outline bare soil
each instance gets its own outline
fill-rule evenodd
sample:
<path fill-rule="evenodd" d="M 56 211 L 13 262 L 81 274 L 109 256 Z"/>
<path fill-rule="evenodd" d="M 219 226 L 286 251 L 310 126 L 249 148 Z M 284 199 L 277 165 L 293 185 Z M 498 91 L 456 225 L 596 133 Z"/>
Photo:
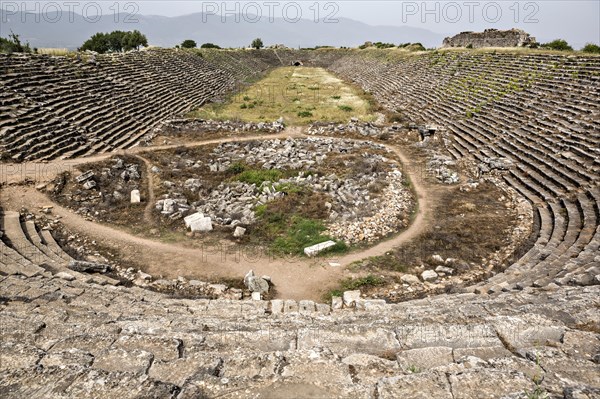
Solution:
<path fill-rule="evenodd" d="M 59 218 L 66 228 L 97 241 L 111 250 L 123 266 L 131 265 L 153 275 L 174 278 L 179 276 L 216 281 L 220 279 L 241 279 L 249 269 L 254 269 L 256 273 L 270 275 L 277 286 L 277 295 L 283 298 L 321 300 L 325 293 L 337 287 L 339 281 L 350 276 L 365 275 L 373 272 L 396 273 L 393 266 L 382 264 L 366 265 L 361 271 L 349 266 L 357 261 L 383 255 L 398 259 L 398 263 L 415 265 L 418 259 L 423 259 L 428 251 L 473 261 L 485 256 L 485 252 L 502 245 L 502 229 L 510 227 L 510 215 L 500 208 L 493 188 L 487 188 L 481 192 L 461 193 L 431 180 L 422 172 L 424 160 L 418 152 L 405 146 L 389 145 L 402 162 L 419 203 L 411 224 L 406 230 L 374 246 L 344 255 L 317 259 L 273 258 L 261 247 L 240 247 L 224 244 L 218 240 L 197 244 L 176 241 L 172 243 L 142 237 L 132 233 L 125 227 L 113 227 L 91 221 L 51 201 L 49 197 L 34 188 L 36 184 L 53 180 L 59 174 L 66 171 L 72 172 L 82 164 L 106 160 L 115 154 L 104 154 L 90 158 L 41 164 L 32 163 L 9 166 L 1 176 L 4 186 L 0 192 L 2 207 L 7 210 L 19 210 L 23 207 L 35 212 L 43 205 L 54 205 L 53 216 Z M 142 147 L 120 152 L 120 155 L 139 155 L 146 159 L 146 154 L 176 146 Z M 300 130 L 289 130 L 279 135 L 265 135 L 265 138 L 301 136 Z M 186 148 L 231 140 L 227 138 L 185 144 Z M 144 219 L 145 204 L 137 218 Z M 25 181 L 34 182 L 29 184 L 5 184 Z M 468 240 L 470 245 L 461 244 L 462 239 Z M 332 267 L 329 263 L 339 263 L 340 267 Z M 152 197 L 153 193 L 146 191 L 145 196 Z M 485 206 L 483 214 L 477 206 Z"/>

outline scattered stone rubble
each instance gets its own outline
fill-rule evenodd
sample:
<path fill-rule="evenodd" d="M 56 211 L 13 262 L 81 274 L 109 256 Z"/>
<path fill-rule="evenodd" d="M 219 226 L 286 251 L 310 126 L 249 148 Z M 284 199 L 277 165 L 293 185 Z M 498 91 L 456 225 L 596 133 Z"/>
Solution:
<path fill-rule="evenodd" d="M 393 172 L 389 172 L 386 180 L 388 184 L 383 190 L 382 195 L 374 198 L 369 195 L 365 196 L 365 201 L 376 210 L 370 215 L 361 217 L 356 219 L 334 218 L 328 228 L 328 233 L 348 243 L 369 242 L 375 241 L 408 226 L 413 200 L 411 191 L 407 188 L 401 171 L 394 168 Z"/>
<path fill-rule="evenodd" d="M 365 137 L 376 138 L 385 138 L 389 135 L 397 134 L 402 128 L 402 126 L 396 124 L 385 126 L 369 122 L 360 122 L 356 120 L 352 120 L 348 123 L 344 124 L 321 122 L 315 123 L 309 126 L 307 133 L 311 135 L 347 135 L 351 134 Z"/>
<path fill-rule="evenodd" d="M 252 300 L 259 300 L 263 299 L 263 296 L 269 293 L 270 287 L 271 278 L 268 276 L 256 277 L 252 269 L 244 276 L 244 284 L 252 294 Z"/>
<path fill-rule="evenodd" d="M 99 215 L 97 208 L 102 204 L 128 203 L 136 204 L 141 202 L 140 186 L 142 182 L 141 166 L 137 163 L 127 163 L 121 158 L 117 157 L 112 160 L 110 167 L 103 167 L 99 173 L 89 169 L 80 175 L 74 177 L 75 184 L 69 192 L 62 192 L 68 182 L 64 176 L 57 177 L 54 182 L 54 193 L 57 199 L 66 206 L 72 208 L 78 213 L 90 219 L 96 219 Z"/>
<path fill-rule="evenodd" d="M 168 137 L 173 135 L 188 134 L 213 134 L 221 132 L 236 133 L 253 132 L 270 133 L 274 134 L 285 130 L 285 124 L 282 117 L 277 120 L 272 122 L 260 122 L 256 123 L 250 122 L 207 120 L 182 118 L 184 119 L 171 119 L 162 122 L 150 132 L 144 136 L 143 140 L 145 144 L 151 143 L 154 138 L 158 136 L 163 136 Z"/>
<path fill-rule="evenodd" d="M 457 171 L 451 169 L 456 166 L 456 161 L 451 158 L 450 156 L 437 153 L 432 153 L 427 163 L 427 172 L 436 177 L 437 179 L 445 184 L 454 184 L 458 183 L 460 179 Z"/>
<path fill-rule="evenodd" d="M 494 158 L 486 157 L 477 165 L 480 174 L 488 173 L 493 170 L 510 170 L 513 166 L 513 162 L 506 158 L 497 158 L 499 157 Z"/>
<path fill-rule="evenodd" d="M 328 195 L 331 201 L 326 204 L 331 223 L 329 231 L 332 235 L 349 243 L 376 240 L 408 224 L 408 217 L 412 204 L 412 194 L 405 185 L 397 162 L 370 151 L 384 151 L 385 147 L 375 143 L 335 139 L 309 138 L 300 140 L 294 139 L 239 143 L 222 143 L 206 156 L 206 160 L 185 159 L 175 162 L 178 169 L 208 167 L 211 172 L 225 172 L 238 161 L 260 169 L 299 170 L 297 175 L 274 182 L 264 182 L 260 186 L 236 181 L 223 182 L 215 190 L 204 192 L 202 179 L 190 178 L 182 182 L 162 181 L 163 187 L 167 188 L 168 194 L 156 201 L 156 210 L 172 220 L 189 217 L 196 212 L 215 224 L 234 228 L 252 225 L 257 220 L 253 209 L 283 196 L 288 185 L 303 187 Z M 371 165 L 382 165 L 381 171 L 354 170 L 352 174 L 342 178 L 333 173 L 325 175 L 315 174 L 327 158 L 339 154 L 355 154 L 362 161 Z M 200 200 L 191 203 L 180 194 L 185 190 L 199 194 Z M 380 193 L 373 193 L 371 188 L 377 185 L 383 187 Z M 237 230 L 237 236 L 243 233 Z M 186 220 L 186 227 L 190 227 Z"/>

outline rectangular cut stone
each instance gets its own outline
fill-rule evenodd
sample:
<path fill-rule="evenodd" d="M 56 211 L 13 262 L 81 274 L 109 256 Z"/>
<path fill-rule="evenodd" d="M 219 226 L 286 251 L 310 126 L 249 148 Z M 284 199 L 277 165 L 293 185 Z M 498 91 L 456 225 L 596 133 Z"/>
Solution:
<path fill-rule="evenodd" d="M 304 249 L 304 253 L 308 256 L 310 257 L 315 256 L 321 252 L 336 245 L 337 244 L 333 241 L 329 240 L 322 243 L 316 244 L 312 246 L 305 248 Z"/>
<path fill-rule="evenodd" d="M 302 314 L 306 314 L 313 313 L 315 310 L 315 304 L 313 301 L 307 300 L 301 300 L 299 303 L 299 312 Z"/>
<path fill-rule="evenodd" d="M 194 232 L 205 232 L 213 230 L 212 222 L 210 217 L 206 217 L 201 213 L 199 212 L 188 216 L 184 218 L 184 222 L 187 228 Z"/>
<path fill-rule="evenodd" d="M 191 228 L 191 225 L 193 222 L 204 218 L 204 216 L 202 213 L 196 212 L 198 213 L 195 213 L 185 217 L 184 220 L 184 221 L 186 228 Z"/>
<path fill-rule="evenodd" d="M 141 201 L 140 190 L 132 190 L 130 194 L 130 202 L 133 204 L 142 202 Z"/>
<path fill-rule="evenodd" d="M 283 300 L 276 299 L 271 301 L 271 310 L 272 314 L 279 314 L 283 313 L 284 305 Z"/>

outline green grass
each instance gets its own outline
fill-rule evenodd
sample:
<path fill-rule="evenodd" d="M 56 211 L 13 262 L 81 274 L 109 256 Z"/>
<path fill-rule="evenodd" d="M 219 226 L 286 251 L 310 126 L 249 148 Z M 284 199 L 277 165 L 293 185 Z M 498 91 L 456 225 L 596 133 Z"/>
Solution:
<path fill-rule="evenodd" d="M 300 185 L 290 182 L 286 182 L 288 183 L 279 184 L 275 186 L 275 187 L 277 191 L 287 193 L 285 194 L 298 193 L 303 192 L 306 188 Z"/>
<path fill-rule="evenodd" d="M 345 112 L 350 112 L 354 109 L 352 107 L 345 105 L 342 105 L 338 106 L 339 109 Z"/>
<path fill-rule="evenodd" d="M 258 222 L 256 227 L 255 236 L 260 237 L 261 241 L 271 241 L 270 250 L 277 255 L 294 255 L 304 256 L 304 248 L 330 240 L 335 241 L 336 245 L 322 253 L 338 253 L 348 251 L 345 243 L 336 240 L 325 234 L 326 228 L 322 221 L 311 216 L 310 205 L 302 205 L 299 198 L 309 198 L 311 194 L 301 187 L 287 183 L 278 187 L 282 191 L 288 190 L 284 200 L 271 202 L 267 204 L 259 205 L 254 209 Z"/>
<path fill-rule="evenodd" d="M 304 255 L 304 248 L 330 240 L 336 241 L 329 236 L 322 234 L 326 229 L 321 221 L 299 217 L 292 217 L 291 224 L 284 235 L 275 239 L 272 246 L 273 251 L 280 254 L 299 255 Z M 337 253 L 347 251 L 347 246 L 342 242 L 336 242 L 335 246 L 322 253 Z"/>
<path fill-rule="evenodd" d="M 272 169 L 270 170 L 244 170 L 240 173 L 235 176 L 234 180 L 250 184 L 254 184 L 259 187 L 264 181 L 273 182 L 277 182 L 283 177 L 283 173 L 280 170 Z"/>
<path fill-rule="evenodd" d="M 239 174 L 243 172 L 247 169 L 247 167 L 244 163 L 240 162 L 235 162 L 228 168 L 227 172 L 231 174 Z"/>
<path fill-rule="evenodd" d="M 416 374 L 421 372 L 421 369 L 415 365 L 411 365 L 408 367 L 408 371 L 413 374 Z"/>
<path fill-rule="evenodd" d="M 309 111 L 302 111 L 297 113 L 297 116 L 304 118 L 312 117 L 313 115 L 313 113 Z"/>
<path fill-rule="evenodd" d="M 364 277 L 354 279 L 350 278 L 345 279 L 340 281 L 339 287 L 335 289 L 331 290 L 326 294 L 324 298 L 326 301 L 330 301 L 333 296 L 341 297 L 344 291 L 348 291 L 357 290 L 361 288 L 380 286 L 385 284 L 385 280 L 382 278 L 371 274 Z"/>

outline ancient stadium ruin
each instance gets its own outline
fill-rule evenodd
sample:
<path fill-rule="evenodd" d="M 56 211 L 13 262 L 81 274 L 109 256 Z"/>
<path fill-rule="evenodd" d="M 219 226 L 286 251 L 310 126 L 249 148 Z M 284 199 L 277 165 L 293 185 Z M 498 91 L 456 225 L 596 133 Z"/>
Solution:
<path fill-rule="evenodd" d="M 91 57 L 0 54 L 0 337 L 0 396 L 4 398 L 248 398 L 252 397 L 385 398 L 600 398 L 600 56 L 525 50 L 448 50 L 412 52 L 395 49 L 344 49 L 180 50 L 155 49 Z M 279 97 L 258 96 L 266 78 Z"/>

